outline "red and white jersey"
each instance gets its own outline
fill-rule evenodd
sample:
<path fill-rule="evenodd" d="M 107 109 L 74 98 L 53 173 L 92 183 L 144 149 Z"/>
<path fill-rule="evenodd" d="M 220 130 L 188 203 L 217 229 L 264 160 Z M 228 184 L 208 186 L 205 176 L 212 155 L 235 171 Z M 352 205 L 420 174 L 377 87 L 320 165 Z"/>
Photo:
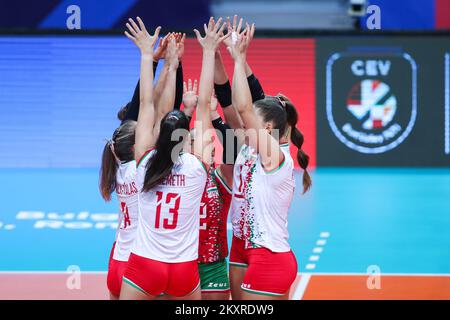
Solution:
<path fill-rule="evenodd" d="M 286 252 L 290 250 L 288 242 L 288 213 L 294 193 L 295 181 L 293 172 L 294 168 L 294 163 L 290 153 L 288 143 L 280 146 L 285 158 L 278 168 L 270 172 L 266 172 L 262 167 L 260 156 L 251 146 L 243 145 L 235 163 L 233 187 L 233 195 L 230 212 L 234 236 L 246 241 L 246 248 L 263 247 L 267 248 L 274 252 Z"/>
<path fill-rule="evenodd" d="M 116 243 L 113 255 L 113 260 L 124 261 L 128 261 L 129 256 L 135 239 L 138 222 L 138 190 L 136 184 L 136 161 L 131 161 L 120 165 L 119 166 L 116 173 L 116 187 L 115 191 L 119 204 L 119 226 L 116 235 Z"/>
<path fill-rule="evenodd" d="M 227 232 L 227 220 L 232 194 L 230 189 L 215 169 L 211 166 L 208 176 L 205 189 L 202 198 L 200 209 L 200 233 L 199 254 L 198 261 L 201 263 L 213 263 L 225 259 L 228 255 Z"/>
<path fill-rule="evenodd" d="M 182 153 L 173 168 L 171 174 L 167 176 L 163 182 L 148 192 L 142 192 L 146 170 L 147 163 L 152 160 L 154 150 L 146 154 L 137 166 L 137 175 L 136 179 L 139 192 L 138 196 L 139 202 L 139 225 L 135 244 L 132 250 L 136 255 L 163 262 L 173 263 L 193 261 L 198 259 L 200 204 L 206 181 L 207 173 L 204 165 L 197 157 L 189 153 Z"/>

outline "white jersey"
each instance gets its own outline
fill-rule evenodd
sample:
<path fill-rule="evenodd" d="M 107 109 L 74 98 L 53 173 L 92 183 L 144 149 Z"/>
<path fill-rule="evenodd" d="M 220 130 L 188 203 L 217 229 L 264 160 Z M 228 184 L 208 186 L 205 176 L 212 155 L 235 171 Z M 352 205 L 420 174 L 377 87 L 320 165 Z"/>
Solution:
<path fill-rule="evenodd" d="M 260 156 L 252 147 L 244 145 L 241 150 L 235 162 L 233 188 L 233 194 L 230 212 L 234 236 L 246 241 L 246 248 L 263 247 L 267 248 L 274 252 L 287 252 L 291 250 L 288 241 L 288 212 L 294 194 L 295 182 L 293 171 L 294 163 L 290 153 L 288 143 L 280 146 L 285 158 L 282 164 L 276 169 L 271 172 L 267 172 L 262 168 Z"/>
<path fill-rule="evenodd" d="M 207 172 L 201 161 L 195 156 L 189 153 L 181 154 L 170 175 L 161 183 L 149 192 L 142 192 L 146 170 L 147 163 L 151 161 L 155 151 L 150 151 L 139 163 L 137 169 L 137 183 L 139 191 L 139 224 L 136 241 L 132 251 L 137 255 L 162 262 L 175 263 L 197 260 L 198 256 L 199 237 L 200 205 L 202 195 L 206 184 Z"/>
<path fill-rule="evenodd" d="M 115 190 L 119 204 L 119 227 L 116 234 L 116 243 L 113 255 L 113 260 L 124 261 L 128 261 L 131 250 L 135 239 L 138 223 L 138 190 L 136 184 L 136 163 L 134 160 L 120 165 L 116 173 L 116 190 Z"/>

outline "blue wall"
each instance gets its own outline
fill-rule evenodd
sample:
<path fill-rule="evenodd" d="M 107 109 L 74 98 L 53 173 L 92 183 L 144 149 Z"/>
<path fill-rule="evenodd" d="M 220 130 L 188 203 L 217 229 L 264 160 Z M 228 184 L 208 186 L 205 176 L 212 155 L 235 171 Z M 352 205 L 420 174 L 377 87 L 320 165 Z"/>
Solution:
<path fill-rule="evenodd" d="M 381 11 L 381 30 L 427 30 L 435 28 L 435 0 L 368 0 L 369 5 L 376 5 L 380 7 Z M 362 26 L 365 27 L 367 17 L 364 17 L 362 22 Z"/>
<path fill-rule="evenodd" d="M 140 16 L 147 25 L 152 28 L 159 25 L 172 29 L 200 27 L 210 16 L 209 0 L 197 0 L 193 1 L 177 0 L 164 1 L 132 0 L 43 0 L 36 1 L 30 0 L 14 1 L 10 0 L 0 0 L 0 28 L 34 28 L 43 29 L 47 28 L 66 29 L 66 20 L 71 15 L 66 12 L 70 4 L 79 6 L 81 13 L 81 29 L 100 29 L 123 28 L 128 17 Z"/>
<path fill-rule="evenodd" d="M 125 37 L 28 37 L 16 38 L 0 37 L 0 167 L 98 167 L 104 139 L 109 138 L 119 121 L 115 118 L 119 108 L 131 99 L 139 74 L 139 52 Z"/>

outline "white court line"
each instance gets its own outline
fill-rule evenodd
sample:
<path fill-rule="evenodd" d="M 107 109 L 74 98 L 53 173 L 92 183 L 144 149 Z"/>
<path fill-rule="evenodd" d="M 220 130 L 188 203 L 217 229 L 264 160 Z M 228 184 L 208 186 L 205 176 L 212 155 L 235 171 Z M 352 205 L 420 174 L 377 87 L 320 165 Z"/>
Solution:
<path fill-rule="evenodd" d="M 440 274 L 432 273 L 383 273 L 383 272 L 378 275 L 383 276 L 413 276 L 428 277 L 426 276 L 433 277 L 450 277 L 450 273 L 444 273 Z M 370 274 L 361 272 L 362 273 L 352 272 L 319 272 L 315 272 L 310 275 L 317 276 L 370 276 Z M 299 275 L 302 273 L 298 273 Z"/>
<path fill-rule="evenodd" d="M 311 277 L 311 274 L 309 273 L 299 273 L 297 274 L 301 277 L 296 289 L 292 297 L 292 300 L 300 300 L 302 299 L 307 287 Z"/>
<path fill-rule="evenodd" d="M 321 232 L 320 235 L 321 238 L 328 238 L 330 236 L 330 232 Z"/>
<path fill-rule="evenodd" d="M 312 264 L 307 264 L 305 268 L 308 270 L 312 270 L 315 269 L 316 265 L 317 264 L 314 264 L 310 263 Z"/>
<path fill-rule="evenodd" d="M 318 240 L 317 239 L 316 245 L 321 246 L 325 245 L 327 241 L 328 240 L 322 239 Z"/>
<path fill-rule="evenodd" d="M 309 257 L 309 261 L 318 261 L 320 258 L 320 256 L 318 255 L 313 255 Z"/>
<path fill-rule="evenodd" d="M 302 273 L 298 272 L 297 275 L 301 277 L 292 297 L 292 300 L 301 300 L 304 294 L 312 276 L 370 276 L 366 273 L 347 273 L 343 272 L 339 273 L 340 272 L 332 273 L 319 272 L 307 273 Z M 444 274 L 422 273 L 382 273 L 381 276 L 385 276 L 418 277 L 450 277 L 450 274 Z"/>
<path fill-rule="evenodd" d="M 323 248 L 321 247 L 317 247 L 313 249 L 313 253 L 322 253 L 323 252 Z"/>

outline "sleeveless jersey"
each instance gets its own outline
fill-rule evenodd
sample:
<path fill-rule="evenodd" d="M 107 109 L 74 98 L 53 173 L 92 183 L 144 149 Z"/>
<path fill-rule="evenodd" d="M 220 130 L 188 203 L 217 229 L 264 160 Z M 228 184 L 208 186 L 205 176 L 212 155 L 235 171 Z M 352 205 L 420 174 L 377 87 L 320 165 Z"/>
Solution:
<path fill-rule="evenodd" d="M 199 233 L 199 222 L 200 202 L 205 186 L 207 174 L 203 163 L 194 155 L 187 153 L 181 153 L 171 172 L 158 186 L 147 192 L 142 192 L 146 170 L 147 163 L 151 161 L 155 151 L 149 151 L 138 164 L 136 180 L 139 192 L 138 196 L 139 202 L 139 225 L 135 245 L 132 252 L 143 257 L 163 262 L 174 263 L 193 261 L 198 259 Z"/>
<path fill-rule="evenodd" d="M 213 263 L 225 259 L 228 255 L 227 232 L 227 221 L 228 213 L 231 201 L 231 190 L 212 166 L 209 172 L 205 189 L 202 198 L 200 210 L 200 232 L 199 255 L 198 262 L 203 263 Z"/>
<path fill-rule="evenodd" d="M 290 153 L 288 143 L 280 146 L 285 158 L 278 168 L 270 172 L 265 172 L 262 166 L 260 157 L 252 147 L 244 145 L 241 150 L 235 162 L 233 188 L 233 196 L 230 210 L 234 236 L 245 241 L 246 248 L 265 247 L 274 252 L 286 252 L 290 250 L 288 242 L 287 215 L 294 194 L 295 182 L 293 171 L 294 163 Z"/>
<path fill-rule="evenodd" d="M 116 243 L 113 255 L 113 260 L 124 261 L 128 261 L 129 256 L 135 239 L 138 222 L 138 191 L 135 180 L 136 176 L 136 161 L 131 161 L 120 165 L 119 166 L 116 173 L 116 187 L 115 191 L 119 204 L 119 226 L 116 235 Z"/>

